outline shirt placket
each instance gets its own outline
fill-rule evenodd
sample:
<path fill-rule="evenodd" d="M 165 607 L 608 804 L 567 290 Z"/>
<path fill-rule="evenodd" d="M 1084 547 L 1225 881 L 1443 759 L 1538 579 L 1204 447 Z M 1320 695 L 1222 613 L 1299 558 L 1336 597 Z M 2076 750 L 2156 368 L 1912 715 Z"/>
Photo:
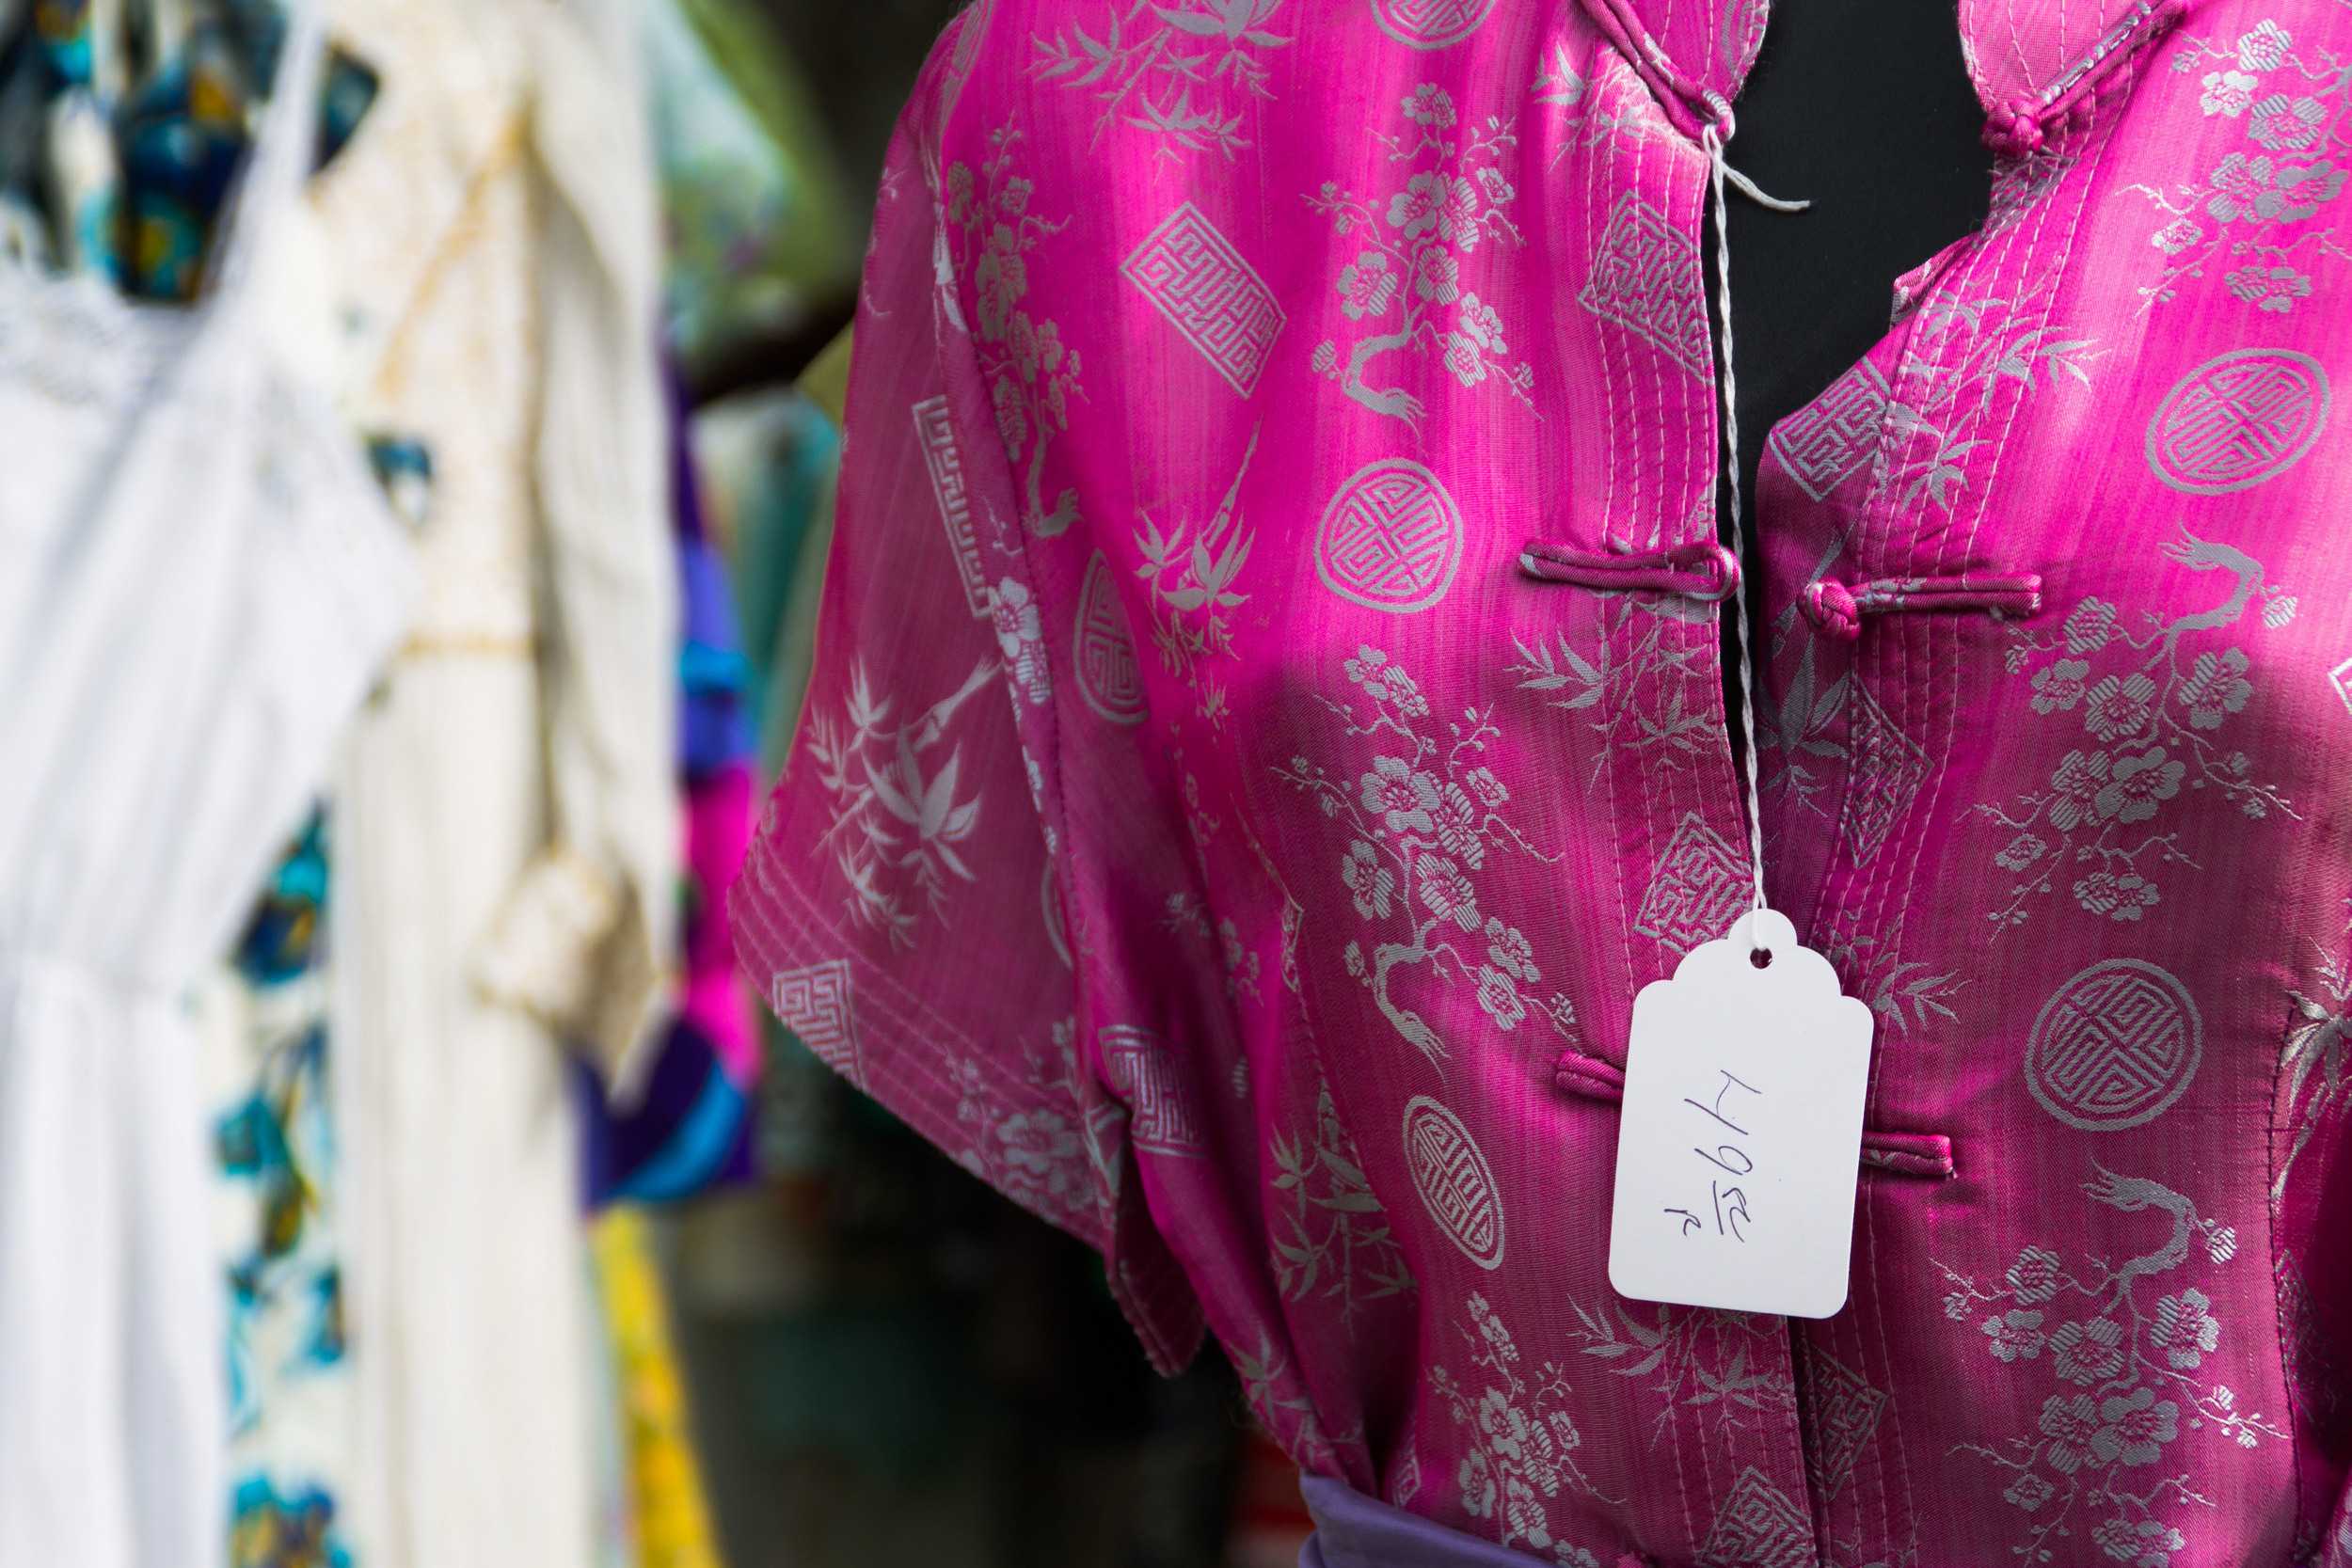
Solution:
<path fill-rule="evenodd" d="M 1713 712 L 1715 736 L 1692 766 L 1652 749 L 1621 748 L 1607 759 L 1607 791 L 1630 874 L 1627 994 L 1666 974 L 1695 943 L 1716 938 L 1751 898 L 1744 809 L 1726 731 L 1719 615 L 1739 577 L 1737 560 L 1719 543 L 1714 499 L 1720 451 L 1712 366 L 1678 363 L 1658 351 L 1659 316 L 1636 324 L 1602 315 L 1604 366 L 1625 408 L 1608 445 L 1598 549 L 1568 539 L 1549 549 L 1533 541 L 1520 568 L 1532 578 L 1597 593 L 1638 591 L 1680 602 L 1673 613 L 1613 623 L 1610 654 L 1618 668 L 1634 662 L 1640 637 L 1659 635 L 1671 656 L 1635 698 L 1655 711 Z M 1658 1384 L 1657 1495 L 1680 1500 L 1650 1510 L 1651 1547 L 1660 1562 L 1813 1568 L 1820 1561 L 1806 1499 L 1805 1448 L 1788 1324 L 1772 1317 L 1670 1307 L 1658 1323 L 1667 1354 Z M 1674 133 L 1609 143 L 1594 150 L 1591 246 L 1622 252 L 1629 213 L 1658 228 L 1649 265 L 1703 333 L 1704 245 L 1708 163 L 1677 119 Z"/>
<path fill-rule="evenodd" d="M 1780 711 L 1784 746 L 1842 681 L 1845 694 L 1821 736 L 1836 750 L 1820 810 L 1780 795 L 1767 811 L 1768 865 L 1775 901 L 1850 971 L 1864 955 L 1906 956 L 1907 916 L 1936 895 L 1925 876 L 1956 708 L 1999 675 L 1998 655 L 1981 622 L 2040 612 L 2043 561 L 1998 530 L 2000 461 L 2024 388 L 1987 367 L 1969 372 L 1972 332 L 1924 328 L 1965 320 L 1968 301 L 1993 296 L 2030 302 L 2021 327 L 2044 326 L 2090 182 L 2054 181 L 2037 210 L 2002 214 L 1905 281 L 1905 317 L 1871 353 L 1769 437 L 1782 471 L 1759 497 L 1769 667 L 1761 699 Z M 1915 1560 L 1921 1541 L 1914 1478 L 1936 1463 L 1905 1445 L 1898 1389 L 1928 1386 L 1919 1366 L 1899 1364 L 1896 1324 L 1916 1319 L 1922 1287 L 1914 1236 L 1931 1187 L 1957 1175 L 1935 1091 L 1949 1080 L 1905 1033 L 1882 1027 L 1874 1053 L 1865 1146 L 1913 1140 L 1946 1151 L 1940 1160 L 1897 1164 L 1867 1159 L 1860 1185 L 1851 1301 L 1835 1318 L 1791 1323 L 1813 1525 L 1824 1563 Z M 1936 420 L 1899 418 L 1954 398 L 1983 399 L 1970 457 L 1940 490 L 1930 483 L 1950 433 Z M 2075 73 L 2049 119 L 2070 121 L 2063 157 L 2090 160 L 2111 122 L 2089 99 L 2098 76 Z M 2015 116 L 1994 118 L 1987 141 L 2030 158 L 2060 133 L 2056 123 L 2023 132 Z M 2117 69 L 2130 54 L 2104 39 L 2098 74 Z M 1832 425 L 1854 435 L 1820 439 Z"/>
<path fill-rule="evenodd" d="M 1830 828 L 1812 845 L 1785 811 L 1769 814 L 1768 882 L 1817 948 L 1873 941 L 1900 912 L 1920 867 L 1918 834 L 1903 831 L 1941 762 L 1919 739 L 1961 696 L 1962 662 L 1951 616 L 2029 614 L 2040 608 L 2036 563 L 1982 558 L 1983 486 L 1968 493 L 1970 517 L 1932 518 L 1902 496 L 1906 447 L 1931 436 L 1889 416 L 1892 407 L 1917 405 L 1925 383 L 1951 371 L 1951 344 L 1918 353 L 1918 323 L 1934 292 L 1962 277 L 2020 278 L 2062 261 L 2072 225 L 2015 225 L 1956 247 L 1898 331 L 1837 384 L 1879 412 L 1857 421 L 1849 472 L 1864 476 L 1848 496 L 1808 495 L 1787 515 L 1755 514 L 1768 562 L 1756 658 L 1809 658 L 1808 689 L 1819 694 L 1846 672 L 1867 696 L 1850 716 Z M 1902 1286 L 1883 1265 L 1878 1225 L 1901 1213 L 1879 1186 L 1951 1178 L 1950 1142 L 1931 1129 L 1891 1132 L 1883 1122 L 1885 1074 L 1904 1069 L 1881 1055 L 1865 1120 L 1879 1160 L 1865 1154 L 1851 1302 L 1823 1323 L 1782 1323 L 1758 1334 L 1726 1313 L 1698 1313 L 1682 1322 L 1694 1361 L 1742 1335 L 1745 1424 L 1711 1422 L 1678 1405 L 1667 1410 L 1695 1561 L 1788 1568 L 1916 1555 L 1912 1480 L 1889 1386 L 1885 1286 Z M 1723 568 L 1700 555 L 1716 543 L 1713 509 L 1677 510 L 1647 464 L 1713 474 L 1720 439 L 1712 385 L 1704 403 L 1686 400 L 1656 452 L 1636 439 L 1611 447 L 1609 549 L 1659 555 L 1657 589 L 1720 603 Z M 1700 246 L 1707 165 L 1695 152 L 1700 131 L 1727 124 L 1736 77 L 1716 85 L 1680 73 L 1626 0 L 1587 0 L 1587 8 L 1651 88 L 1683 143 L 1664 170 L 1611 171 L 1642 200 L 1654 179 L 1677 233 Z M 1663 878 L 1682 838 L 1702 837 L 1717 850 L 1745 844 L 1741 789 L 1725 749 L 1689 783 L 1640 757 L 1612 761 L 1620 822 L 1632 802 Z M 2021 98 L 1988 121 L 1987 143 L 2011 157 L 2036 157 L 2051 139 L 2089 119 L 2102 83 L 2180 9 L 2150 3 L 2131 13 L 2040 94 Z M 1724 700 L 1716 625 L 1708 617 L 1684 643 L 1691 664 L 1710 673 L 1708 701 Z M 1573 553 L 1522 566 L 1573 583 L 1596 565 Z M 1649 507 L 1623 508 L 1627 495 L 1650 498 Z M 1788 696 L 1786 673 L 1765 695 Z M 1664 942 L 1661 974 L 1678 955 Z M 1734 1362 L 1707 1369 L 1720 1382 Z"/>

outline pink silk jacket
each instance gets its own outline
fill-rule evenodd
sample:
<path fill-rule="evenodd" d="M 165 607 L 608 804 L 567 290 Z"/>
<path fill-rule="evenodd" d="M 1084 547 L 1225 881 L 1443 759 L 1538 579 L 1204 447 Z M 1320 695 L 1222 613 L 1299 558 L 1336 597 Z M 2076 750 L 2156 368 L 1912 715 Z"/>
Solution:
<path fill-rule="evenodd" d="M 1266 1424 L 1310 1471 L 1539 1561 L 1582 1568 L 2350 1564 L 2352 1053 L 2352 414 L 2332 407 L 2352 350 L 2352 5 L 2344 0 L 1960 0 L 1958 22 L 1994 153 L 1990 221 L 1900 280 L 1884 340 L 1770 437 L 1755 515 L 1766 556 L 1757 726 L 1770 894 L 1877 1017 L 1848 1307 L 1819 1323 L 1632 1303 L 1606 1284 L 1607 1216 L 1631 1000 L 1747 907 L 1749 861 L 1717 637 L 1733 567 L 1717 543 L 1718 398 L 1702 271 L 1708 153 L 1766 25 L 1763 0 L 981 0 L 935 49 L 888 161 L 858 322 L 847 472 L 806 718 L 731 903 L 741 959 L 800 1037 L 987 1180 L 1090 1243 L 1153 1358 L 1173 1367 L 1213 1332 Z"/>

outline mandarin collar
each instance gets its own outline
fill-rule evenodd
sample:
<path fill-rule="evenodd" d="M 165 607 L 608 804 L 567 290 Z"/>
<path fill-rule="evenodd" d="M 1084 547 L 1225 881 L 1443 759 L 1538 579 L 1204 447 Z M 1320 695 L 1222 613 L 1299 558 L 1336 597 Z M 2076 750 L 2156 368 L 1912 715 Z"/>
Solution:
<path fill-rule="evenodd" d="M 2114 68 L 2181 21 L 2199 0 L 2081 0 L 2056 8 L 2044 0 L 1958 0 L 1956 20 L 1960 48 L 1987 119 L 1986 140 L 1998 150 L 2015 155 L 2031 151 L 2091 93 Z M 1679 130 L 1694 137 L 1708 126 L 1728 126 L 1739 90 L 1765 37 L 1771 0 L 1582 0 L 1584 7 L 1644 76 Z"/>

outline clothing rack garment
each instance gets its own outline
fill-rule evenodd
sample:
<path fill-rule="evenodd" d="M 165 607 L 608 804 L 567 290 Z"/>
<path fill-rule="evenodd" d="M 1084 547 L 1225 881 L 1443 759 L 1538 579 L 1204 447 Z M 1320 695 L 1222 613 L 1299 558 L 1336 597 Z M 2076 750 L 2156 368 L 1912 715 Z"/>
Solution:
<path fill-rule="evenodd" d="M 329 748 L 401 626 L 415 578 L 407 547 L 342 420 L 295 346 L 309 327 L 292 229 L 313 147 L 326 28 L 317 6 L 294 6 L 276 74 L 286 96 L 263 116 L 199 298 L 185 310 L 131 303 L 102 280 L 0 267 L 0 411 L 14 454 L 0 477 L 0 662 L 13 697 L 0 707 L 0 742 L 18 762 L 0 784 L 0 839 L 10 869 L 0 923 L 0 1559 L 111 1568 L 183 1568 L 223 1559 L 227 1497 L 222 1300 L 212 1237 L 203 1080 L 183 994 L 235 935 L 247 900 L 327 766 Z"/>

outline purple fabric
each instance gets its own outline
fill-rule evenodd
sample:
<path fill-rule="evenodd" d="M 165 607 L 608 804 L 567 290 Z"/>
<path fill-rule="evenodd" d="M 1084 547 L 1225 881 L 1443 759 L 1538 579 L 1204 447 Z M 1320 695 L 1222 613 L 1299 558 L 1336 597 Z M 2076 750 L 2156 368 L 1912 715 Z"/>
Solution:
<path fill-rule="evenodd" d="M 1302 1477 L 1301 1489 L 1316 1528 L 1302 1549 L 1298 1568 L 1523 1568 L 1543 1561 L 1439 1525 L 1368 1497 L 1333 1479 Z"/>
<path fill-rule="evenodd" d="M 2352 5 L 2339 0 L 1959 0 L 1959 39 L 1988 115 L 1989 220 L 1901 279 L 1884 338 L 1767 438 L 1756 494 L 1756 756 L 1770 896 L 1878 1018 L 1846 1308 L 1820 1323 L 1667 1307 L 1617 1297 L 1605 1275 L 1623 1061 L 1634 996 L 1748 907 L 1748 816 L 1724 693 L 1718 357 L 1706 308 L 1707 147 L 1764 33 L 1761 0 L 983 0 L 942 39 L 887 160 L 859 313 L 839 508 L 803 729 L 730 903 L 741 961 L 796 1034 L 978 1176 L 1103 1249 L 1112 1291 L 1164 1365 L 1216 1336 L 1260 1418 L 1308 1471 L 1544 1562 L 1943 1568 L 2352 1568 Z"/>

